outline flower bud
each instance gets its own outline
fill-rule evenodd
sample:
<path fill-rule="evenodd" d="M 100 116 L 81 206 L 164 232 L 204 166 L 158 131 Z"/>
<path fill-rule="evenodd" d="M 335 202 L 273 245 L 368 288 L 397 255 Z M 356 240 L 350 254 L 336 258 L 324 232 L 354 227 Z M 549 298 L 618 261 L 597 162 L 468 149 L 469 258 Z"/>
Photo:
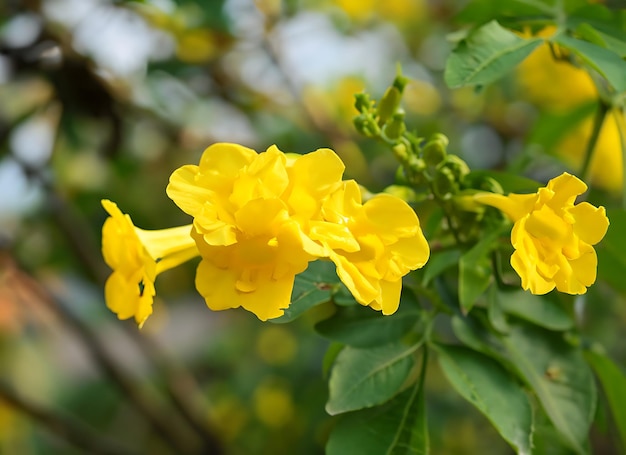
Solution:
<path fill-rule="evenodd" d="M 354 118 L 353 122 L 356 129 L 362 134 L 367 137 L 378 137 L 381 133 L 380 129 L 376 123 L 370 115 L 366 114 L 360 114 Z"/>
<path fill-rule="evenodd" d="M 437 133 L 438 134 L 433 135 L 427 144 L 423 147 L 423 157 L 426 163 L 430 167 L 435 167 L 446 158 L 447 154 L 446 148 L 449 142 L 447 137 L 445 135 Z"/>
<path fill-rule="evenodd" d="M 369 94 L 365 93 L 358 93 L 354 95 L 355 99 L 355 107 L 361 114 L 366 113 L 370 111 L 372 104 Z"/>
<path fill-rule="evenodd" d="M 397 139 L 405 132 L 406 128 L 404 121 L 405 113 L 400 111 L 393 114 L 390 120 L 384 126 L 383 130 L 388 139 Z"/>
<path fill-rule="evenodd" d="M 444 167 L 450 170 L 452 174 L 455 181 L 460 182 L 466 175 L 470 173 L 470 170 L 466 162 L 459 157 L 455 155 L 447 155 L 444 160 L 440 163 L 438 167 Z"/>
<path fill-rule="evenodd" d="M 433 180 L 433 189 L 436 195 L 437 196 L 443 198 L 452 194 L 458 192 L 459 187 L 454 175 L 452 171 L 447 167 L 439 166 Z"/>
<path fill-rule="evenodd" d="M 379 125 L 386 123 L 388 119 L 393 116 L 400 104 L 402 96 L 401 92 L 395 86 L 389 86 L 380 101 L 377 110 L 377 115 L 379 120 Z"/>

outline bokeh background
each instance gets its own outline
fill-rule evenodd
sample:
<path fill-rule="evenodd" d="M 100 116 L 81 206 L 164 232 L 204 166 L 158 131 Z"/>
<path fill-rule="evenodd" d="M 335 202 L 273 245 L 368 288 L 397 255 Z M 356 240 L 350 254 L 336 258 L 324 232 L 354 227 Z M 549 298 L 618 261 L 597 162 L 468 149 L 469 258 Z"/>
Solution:
<path fill-rule="evenodd" d="M 422 137 L 441 131 L 450 138 L 450 151 L 463 157 L 473 169 L 504 169 L 545 181 L 565 170 L 577 172 L 590 133 L 597 91 L 587 72 L 554 60 L 547 46 L 538 48 L 516 71 L 497 84 L 481 89 L 449 90 L 443 82 L 443 70 L 451 47 L 449 34 L 468 26 L 462 0 L 142 0 L 3 0 L 0 7 L 0 454 L 161 453 L 212 453 L 217 443 L 225 454 L 321 454 L 334 420 L 323 412 L 327 393 L 323 358 L 329 343 L 313 332 L 312 325 L 326 314 L 323 306 L 289 325 L 262 323 L 246 311 L 210 312 L 193 287 L 195 262 L 160 275 L 153 315 L 140 331 L 129 321 L 119 321 L 103 304 L 103 284 L 109 272 L 100 254 L 100 229 L 106 215 L 99 202 L 104 197 L 115 201 L 143 229 L 158 229 L 190 222 L 164 194 L 170 173 L 183 164 L 196 163 L 205 147 L 219 141 L 240 143 L 260 151 L 275 143 L 284 152 L 305 153 L 324 146 L 334 149 L 346 163 L 346 176 L 377 192 L 393 183 L 398 163 L 382 145 L 360 138 L 352 124 L 354 94 L 365 89 L 379 98 L 396 73 L 398 63 L 410 81 L 403 102 L 410 123 Z M 512 453 L 480 414 L 455 395 L 432 365 L 427 382 L 431 442 L 434 454 Z M 626 322 L 623 295 L 599 285 L 589 293 L 594 312 L 580 312 L 584 331 L 602 342 L 623 366 L 626 348 L 619 340 Z M 601 131 L 589 179 L 594 197 L 609 207 L 619 206 L 622 181 L 619 135 L 616 123 L 608 120 Z M 612 452 L 598 433 L 594 446 Z"/>

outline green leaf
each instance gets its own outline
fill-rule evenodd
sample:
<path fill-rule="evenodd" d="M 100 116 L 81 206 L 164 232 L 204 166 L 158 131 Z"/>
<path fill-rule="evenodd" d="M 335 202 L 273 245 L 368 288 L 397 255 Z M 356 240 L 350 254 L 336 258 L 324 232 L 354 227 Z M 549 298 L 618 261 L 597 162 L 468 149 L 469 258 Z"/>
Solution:
<path fill-rule="evenodd" d="M 520 375 L 536 394 L 544 410 L 569 447 L 579 454 L 587 454 L 586 444 L 590 426 L 594 416 L 597 394 L 593 375 L 579 348 L 572 346 L 565 341 L 561 335 L 535 326 L 524 324 L 512 324 L 509 333 L 502 340 L 508 357 L 517 369 Z"/>
<path fill-rule="evenodd" d="M 402 343 L 394 343 L 373 348 L 363 349 L 348 346 L 340 352 L 332 369 L 329 382 L 329 399 L 326 405 L 326 411 L 332 415 L 374 406 L 384 403 L 400 392 L 415 365 L 415 358 L 414 353 L 421 343 L 409 346 Z"/>
<path fill-rule="evenodd" d="M 585 357 L 595 372 L 602 386 L 622 442 L 622 449 L 626 448 L 626 377 L 621 369 L 608 357 L 592 351 L 586 351 Z"/>
<path fill-rule="evenodd" d="M 478 182 L 486 177 L 494 178 L 502 187 L 504 193 L 525 193 L 536 192 L 538 188 L 543 185 L 532 179 L 515 174 L 497 171 L 483 170 L 473 170 L 464 179 L 473 182 Z"/>
<path fill-rule="evenodd" d="M 527 291 L 521 290 L 506 291 L 498 288 L 492 296 L 497 300 L 499 305 L 505 312 L 526 320 L 540 326 L 553 330 L 559 331 L 571 329 L 575 324 L 572 318 L 555 299 L 548 295 L 544 296 L 540 296 L 534 295 Z"/>
<path fill-rule="evenodd" d="M 618 290 L 626 291 L 626 282 L 623 271 L 626 270 L 626 256 L 624 253 L 626 250 L 626 237 L 623 232 L 626 232 L 626 211 L 617 209 L 607 211 L 607 215 L 610 221 L 610 225 L 606 234 L 602 241 L 596 247 L 598 258 L 598 276 L 609 283 Z"/>
<path fill-rule="evenodd" d="M 592 43 L 574 38 L 564 34 L 558 34 L 553 37 L 552 40 L 577 55 L 588 65 L 606 78 L 610 85 L 619 93 L 626 91 L 626 62 L 617 54 L 607 49 Z"/>
<path fill-rule="evenodd" d="M 475 0 L 468 3 L 466 7 L 457 15 L 456 20 L 466 23 L 483 23 L 493 19 L 517 18 L 527 16 L 554 16 L 556 13 L 554 6 L 540 0 L 508 0 L 505 2 L 495 2 L 492 0 Z"/>
<path fill-rule="evenodd" d="M 311 308 L 320 304 L 327 302 L 331 299 L 332 292 L 339 286 L 339 278 L 337 277 L 333 263 L 329 261 L 316 261 L 309 264 L 308 268 L 303 272 L 296 276 L 292 293 L 291 302 L 290 306 L 285 310 L 283 316 L 269 321 L 276 323 L 285 323 L 290 322 L 299 317 Z"/>
<path fill-rule="evenodd" d="M 425 267 L 422 281 L 422 285 L 426 286 L 431 280 L 442 273 L 442 272 L 458 263 L 461 256 L 461 251 L 457 249 L 452 249 L 450 250 L 446 250 L 435 252 L 431 255 Z"/>
<path fill-rule="evenodd" d="M 384 405 L 349 413 L 342 416 L 330 435 L 326 449 L 326 455 L 427 455 L 429 451 L 429 443 L 425 405 L 424 388 L 424 380 L 427 362 L 427 354 L 423 358 L 423 363 L 420 381 L 416 381 L 414 386 L 401 393 Z"/>
<path fill-rule="evenodd" d="M 491 21 L 471 33 L 466 40 L 461 41 L 449 57 L 446 66 L 444 76 L 447 85 L 451 88 L 456 88 L 466 86 L 484 85 L 493 82 L 506 74 L 527 57 L 543 40 L 539 38 L 524 39 L 500 26 L 496 21 Z"/>
<path fill-rule="evenodd" d="M 458 393 L 471 403 L 482 413 L 486 416 L 504 439 L 520 454 L 530 454 L 532 443 L 532 410 L 528 397 L 518 382 L 494 360 L 481 354 L 466 348 L 460 347 L 439 345 L 437 349 L 439 356 L 439 362 L 445 375 Z"/>
<path fill-rule="evenodd" d="M 460 258 L 459 263 L 459 299 L 462 311 L 466 314 L 470 311 L 477 299 L 489 286 L 493 278 L 493 273 L 491 261 L 489 254 L 496 244 L 496 240 L 502 235 L 503 229 L 498 229 L 489 233 L 478 243 Z"/>
<path fill-rule="evenodd" d="M 579 454 L 587 454 L 586 443 L 590 426 L 594 415 L 597 396 L 593 375 L 579 348 L 568 344 L 561 333 L 557 333 L 517 320 L 509 320 L 509 331 L 505 334 L 496 334 L 472 317 L 463 318 L 453 317 L 453 328 L 456 335 L 466 344 L 477 350 L 497 359 L 500 363 L 516 370 L 521 379 L 534 391 L 542 407 L 569 448 Z"/>
<path fill-rule="evenodd" d="M 400 307 L 394 314 L 386 316 L 370 308 L 359 305 L 347 307 L 339 307 L 333 316 L 316 324 L 315 330 L 328 339 L 352 346 L 365 348 L 378 346 L 399 340 L 415 326 L 420 318 L 421 312 L 411 291 L 405 288 L 402 293 Z"/>
<path fill-rule="evenodd" d="M 568 28 L 575 31 L 578 36 L 584 40 L 597 44 L 614 52 L 622 58 L 626 56 L 626 33 L 621 25 L 621 22 L 625 16 L 623 11 L 610 10 L 606 6 L 598 4 L 588 4 L 578 9 L 568 16 L 567 21 Z"/>

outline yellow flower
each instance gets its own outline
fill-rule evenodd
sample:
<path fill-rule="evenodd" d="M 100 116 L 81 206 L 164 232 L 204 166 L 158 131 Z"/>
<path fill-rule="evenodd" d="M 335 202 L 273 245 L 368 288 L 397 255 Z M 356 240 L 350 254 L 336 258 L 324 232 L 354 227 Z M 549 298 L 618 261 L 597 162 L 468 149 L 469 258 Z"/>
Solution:
<path fill-rule="evenodd" d="M 572 64 L 566 59 L 556 60 L 553 52 L 564 53 L 562 49 L 553 46 L 554 52 L 547 42 L 537 47 L 535 51 L 519 65 L 516 72 L 520 95 L 544 111 L 562 114 L 573 110 L 598 99 L 599 95 L 591 75 L 585 70 Z M 590 171 L 590 180 L 593 185 L 617 193 L 622 187 L 622 154 L 618 121 L 618 117 L 624 118 L 623 114 L 615 111 L 606 117 L 594 148 Z M 573 126 L 556 146 L 554 151 L 572 167 L 580 168 L 593 127 L 593 115 L 591 114 Z M 557 30 L 553 27 L 548 27 L 537 34 L 542 37 L 549 37 Z"/>
<path fill-rule="evenodd" d="M 403 276 L 412 270 L 422 267 L 428 259 L 430 252 L 428 244 L 421 231 L 418 217 L 408 204 L 399 198 L 388 194 L 378 194 L 362 205 L 360 189 L 353 180 L 344 182 L 343 188 L 332 195 L 323 205 L 324 221 L 312 222 L 311 237 L 321 242 L 329 251 L 329 257 L 336 265 L 338 275 L 359 303 L 370 306 L 386 315 L 394 313 L 398 308 Z"/>
<path fill-rule="evenodd" d="M 196 276 L 196 287 L 212 310 L 242 307 L 264 320 L 281 316 L 290 303 L 295 275 L 304 271 L 312 259 L 329 258 L 335 262 L 340 279 L 348 286 L 359 302 L 391 315 L 398 307 L 402 276 L 425 263 L 429 254 L 428 245 L 422 234 L 416 214 L 403 200 L 389 195 L 379 195 L 362 205 L 359 186 L 353 181 L 342 181 L 344 166 L 340 159 L 332 150 L 323 149 L 304 155 L 286 155 L 275 146 L 260 154 L 241 145 L 221 143 L 206 148 L 198 165 L 182 166 L 171 175 L 167 193 L 182 210 L 194 217 L 192 233 L 202 257 Z"/>
<path fill-rule="evenodd" d="M 574 204 L 576 197 L 587 190 L 586 184 L 576 177 L 567 173 L 561 175 L 549 181 L 546 187 L 540 188 L 537 193 L 524 195 L 514 194 L 507 196 L 488 193 L 479 193 L 474 197 L 480 202 L 498 208 L 514 221 L 511 239 L 515 251 L 511 258 L 511 264 L 522 279 L 522 287 L 534 294 L 544 294 L 554 289 L 571 294 L 583 294 L 596 280 L 597 257 L 593 246 L 605 236 L 609 223 L 604 207 L 596 207 L 586 202 Z"/>
<path fill-rule="evenodd" d="M 305 234 L 309 220 L 320 216 L 321 201 L 340 184 L 344 166 L 332 150 L 323 149 L 301 156 L 287 156 L 274 146 L 261 154 L 240 145 L 220 143 L 211 146 L 203 153 L 199 166 L 189 165 L 181 167 L 172 174 L 167 193 L 182 210 L 194 217 L 192 234 L 203 258 L 196 275 L 196 287 L 212 310 L 242 307 L 264 320 L 281 316 L 289 304 L 295 276 L 307 268 L 308 262 L 324 255 L 324 249 Z"/>
<path fill-rule="evenodd" d="M 134 226 L 130 216 L 122 213 L 114 202 L 103 200 L 102 205 L 110 216 L 105 222 L 102 229 L 102 250 L 105 261 L 113 270 L 105 285 L 105 299 L 108 307 L 122 319 L 134 317 L 140 328 L 152 311 L 152 305 L 155 294 L 154 282 L 157 275 L 198 255 L 198 251 L 190 234 L 191 225 L 153 231 L 143 230 Z"/>

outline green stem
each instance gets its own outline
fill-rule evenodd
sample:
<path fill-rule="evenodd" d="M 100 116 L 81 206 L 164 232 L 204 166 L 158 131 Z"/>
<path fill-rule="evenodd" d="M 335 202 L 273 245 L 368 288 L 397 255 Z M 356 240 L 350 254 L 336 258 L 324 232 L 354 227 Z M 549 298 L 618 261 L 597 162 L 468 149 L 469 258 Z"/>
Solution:
<path fill-rule="evenodd" d="M 584 181 L 588 181 L 588 175 L 590 171 L 591 163 L 596 145 L 605 119 L 609 110 L 609 106 L 601 100 L 600 102 L 594 120 L 593 129 L 587 145 L 582 165 L 579 172 L 580 178 Z"/>
<path fill-rule="evenodd" d="M 616 110 L 612 112 L 614 114 L 616 123 L 619 134 L 622 154 L 622 177 L 623 181 L 626 181 L 626 132 L 624 129 L 624 115 L 625 115 L 623 110 Z M 626 211 L 626 184 L 622 183 L 622 208 Z"/>

